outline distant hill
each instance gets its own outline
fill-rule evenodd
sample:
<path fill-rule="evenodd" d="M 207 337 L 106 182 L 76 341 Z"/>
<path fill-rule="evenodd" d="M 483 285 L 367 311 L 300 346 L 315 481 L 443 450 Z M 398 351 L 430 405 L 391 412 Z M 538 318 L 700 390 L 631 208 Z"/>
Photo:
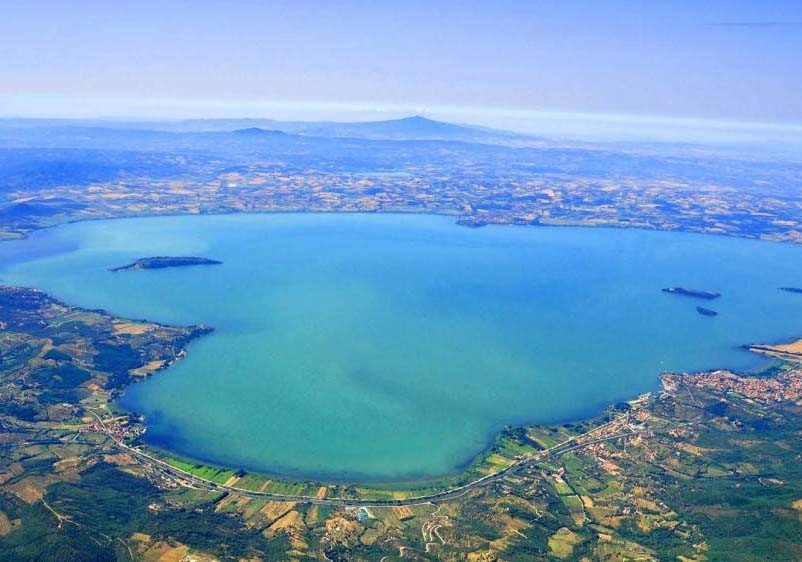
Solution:
<path fill-rule="evenodd" d="M 537 140 L 533 137 L 512 132 L 449 123 L 430 119 L 422 116 L 413 116 L 405 118 L 391 120 L 358 122 L 287 122 L 267 120 L 263 123 L 256 124 L 254 120 L 246 120 L 253 126 L 307 136 L 334 138 L 349 138 L 379 140 L 440 140 L 504 144 L 516 141 Z M 229 126 L 242 123 L 238 121 L 226 122 L 207 122 L 206 125 Z M 185 122 L 186 125 L 194 126 L 202 123 Z"/>
<path fill-rule="evenodd" d="M 237 129 L 232 131 L 233 135 L 241 137 L 260 137 L 283 136 L 287 136 L 286 132 L 278 130 L 265 129 L 257 127 L 250 127 L 242 129 Z"/>
<path fill-rule="evenodd" d="M 310 123 L 300 125 L 294 132 L 301 134 L 316 136 L 375 139 L 406 140 L 455 140 L 471 142 L 490 142 L 494 140 L 511 140 L 517 138 L 524 139 L 525 135 L 503 131 L 499 131 L 438 121 L 419 116 L 415 116 L 400 119 L 370 122 L 340 123 Z"/>

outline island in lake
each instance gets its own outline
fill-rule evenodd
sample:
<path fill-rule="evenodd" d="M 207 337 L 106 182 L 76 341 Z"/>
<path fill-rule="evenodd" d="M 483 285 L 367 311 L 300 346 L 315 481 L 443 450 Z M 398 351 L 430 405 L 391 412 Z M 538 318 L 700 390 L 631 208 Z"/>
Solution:
<path fill-rule="evenodd" d="M 680 287 L 663 288 L 662 292 L 683 296 L 701 299 L 710 300 L 716 299 L 720 297 L 720 293 L 701 290 L 691 289 Z"/>
<path fill-rule="evenodd" d="M 110 271 L 115 272 L 130 270 L 163 269 L 165 268 L 204 265 L 221 265 L 221 261 L 201 257 L 181 256 L 177 257 L 161 256 L 141 258 L 129 264 L 122 266 L 111 268 Z"/>
<path fill-rule="evenodd" d="M 713 317 L 718 315 L 717 311 L 699 306 L 697 306 L 696 309 L 699 314 L 704 316 Z"/>

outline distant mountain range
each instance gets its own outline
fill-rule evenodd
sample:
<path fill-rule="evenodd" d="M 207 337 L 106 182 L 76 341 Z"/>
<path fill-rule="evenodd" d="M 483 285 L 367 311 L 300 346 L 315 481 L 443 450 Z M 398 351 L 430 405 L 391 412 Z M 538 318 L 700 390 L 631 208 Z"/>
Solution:
<path fill-rule="evenodd" d="M 138 130 L 183 133 L 234 132 L 241 136 L 257 136 L 277 132 L 311 137 L 364 139 L 369 140 L 439 140 L 494 144 L 525 144 L 537 142 L 538 138 L 524 134 L 469 125 L 453 124 L 418 116 L 391 120 L 358 122 L 307 121 L 284 121 L 252 118 L 238 119 L 201 119 L 174 121 L 77 120 L 60 120 L 6 119 L 0 120 L 0 128 L 23 129 L 42 127 L 69 127 Z"/>
<path fill-rule="evenodd" d="M 684 158 L 733 158 L 769 162 L 787 159 L 783 154 L 776 155 L 751 145 L 738 148 L 685 143 L 645 142 L 594 142 L 537 136 L 467 124 L 448 123 L 421 116 L 412 116 L 399 119 L 356 122 L 314 121 L 285 121 L 258 118 L 165 120 L 0 118 L 0 149 L 69 149 L 150 152 L 173 152 L 200 151 L 231 156 L 250 154 L 306 156 L 322 165 L 328 159 L 346 156 L 351 160 L 375 160 L 377 154 L 389 155 L 403 149 L 410 158 L 432 158 L 433 143 L 450 152 L 494 152 L 515 149 L 545 151 L 553 157 L 556 150 L 562 157 L 598 160 L 612 154 L 664 159 L 669 156 Z M 610 165 L 607 160 L 603 166 L 609 173 Z M 0 153 L 0 169 L 4 157 Z M 802 162 L 794 156 L 793 162 Z"/>
<path fill-rule="evenodd" d="M 434 120 L 419 116 L 382 121 L 345 123 L 339 122 L 290 122 L 272 121 L 252 126 L 309 136 L 368 139 L 379 140 L 454 140 L 468 142 L 509 142 L 517 140 L 534 140 L 533 138 L 522 134 L 467 125 L 453 124 Z M 186 123 L 201 130 L 203 122 L 195 121 Z M 216 126 L 225 126 L 228 124 L 218 122 Z M 236 125 L 236 120 L 229 125 Z"/>

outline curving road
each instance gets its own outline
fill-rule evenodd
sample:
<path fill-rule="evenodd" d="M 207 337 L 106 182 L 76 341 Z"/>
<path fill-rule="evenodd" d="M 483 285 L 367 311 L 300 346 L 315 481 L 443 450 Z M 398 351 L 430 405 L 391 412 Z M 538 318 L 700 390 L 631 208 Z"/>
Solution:
<path fill-rule="evenodd" d="M 532 456 L 521 459 L 506 468 L 492 474 L 481 477 L 464 485 L 453 487 L 436 493 L 401 499 L 383 499 L 375 500 L 332 497 L 322 498 L 313 496 L 280 494 L 250 490 L 233 486 L 225 486 L 194 475 L 140 450 L 113 439 L 116 445 L 141 461 L 154 467 L 171 476 L 188 482 L 200 488 L 216 491 L 226 491 L 247 497 L 266 499 L 273 501 L 303 503 L 338 506 L 357 507 L 408 506 L 446 501 L 461 497 L 474 489 L 492 484 L 510 475 L 517 473 L 538 463 L 547 458 L 561 455 L 592 444 L 647 432 L 649 430 L 629 428 L 625 431 L 592 439 L 586 438 L 621 420 L 617 418 L 590 431 L 567 440 Z M 101 424 L 105 428 L 101 419 L 95 414 Z"/>

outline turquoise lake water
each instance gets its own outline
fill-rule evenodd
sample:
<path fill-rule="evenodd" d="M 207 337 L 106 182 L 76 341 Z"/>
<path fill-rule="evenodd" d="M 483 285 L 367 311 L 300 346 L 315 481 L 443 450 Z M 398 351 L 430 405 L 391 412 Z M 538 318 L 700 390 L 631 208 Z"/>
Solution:
<path fill-rule="evenodd" d="M 320 215 L 290 214 L 147 218 L 78 223 L 34 233 L 28 240 L 0 243 L 0 278 L 4 283 L 38 287 L 71 304 L 104 309 L 118 315 L 176 324 L 207 323 L 217 331 L 193 343 L 185 360 L 126 391 L 121 404 L 147 415 L 149 441 L 201 460 L 281 474 L 346 479 L 402 479 L 446 474 L 470 460 L 504 424 L 560 421 L 597 412 L 608 403 L 657 389 L 660 372 L 721 367 L 750 369 L 762 361 L 739 347 L 745 343 L 784 340 L 802 333 L 802 296 L 777 290 L 781 286 L 802 286 L 802 247 L 711 236 L 626 230 L 516 227 L 461 228 L 445 217 L 401 215 Z M 221 266 L 110 273 L 107 268 L 154 255 L 194 255 L 222 260 Z M 661 293 L 672 285 L 722 292 L 722 298 L 709 302 Z M 715 319 L 697 314 L 697 304 L 719 311 Z"/>

